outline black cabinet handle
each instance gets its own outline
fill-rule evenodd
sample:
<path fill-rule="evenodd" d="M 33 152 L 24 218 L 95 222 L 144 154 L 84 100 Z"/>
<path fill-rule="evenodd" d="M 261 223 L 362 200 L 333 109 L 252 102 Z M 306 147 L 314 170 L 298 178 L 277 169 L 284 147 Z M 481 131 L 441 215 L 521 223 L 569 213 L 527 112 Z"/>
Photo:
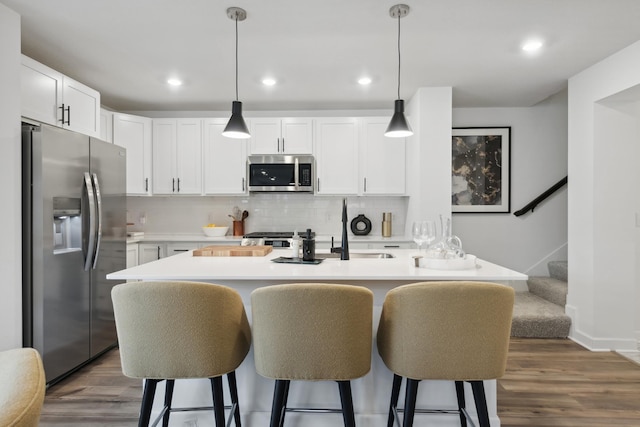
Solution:
<path fill-rule="evenodd" d="M 177 181 L 177 191 L 180 192 L 180 178 L 178 178 Z"/>
<path fill-rule="evenodd" d="M 145 192 L 148 192 L 148 178 L 145 178 Z"/>
<path fill-rule="evenodd" d="M 64 124 L 70 125 L 70 106 L 67 106 L 65 109 L 65 104 L 63 103 L 61 107 L 58 108 L 62 110 L 62 119 L 59 121 L 62 122 L 62 125 L 66 125 Z M 65 123 L 65 120 L 65 110 L 67 113 L 67 119 Z"/>
<path fill-rule="evenodd" d="M 172 178 L 172 192 L 175 192 L 175 178 Z"/>

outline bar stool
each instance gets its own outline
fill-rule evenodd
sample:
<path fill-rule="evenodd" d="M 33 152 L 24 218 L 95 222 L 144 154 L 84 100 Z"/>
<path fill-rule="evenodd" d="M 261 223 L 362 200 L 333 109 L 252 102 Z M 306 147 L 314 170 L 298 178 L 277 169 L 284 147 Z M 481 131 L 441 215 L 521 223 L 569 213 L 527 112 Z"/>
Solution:
<path fill-rule="evenodd" d="M 19 348 L 0 352 L 0 426 L 31 427 L 37 427 L 38 425 L 45 394 L 45 374 L 39 353 L 34 348 Z"/>
<path fill-rule="evenodd" d="M 466 427 L 469 416 L 465 407 L 463 381 L 471 384 L 480 426 L 490 426 L 484 388 L 482 380 L 497 379 L 505 373 L 514 300 L 514 290 L 508 286 L 484 282 L 424 282 L 397 287 L 388 292 L 385 298 L 377 335 L 378 352 L 385 364 L 394 374 L 388 420 L 388 427 L 392 427 L 394 420 L 399 423 L 397 404 L 403 376 L 407 379 L 403 427 L 412 427 L 415 412 L 453 412 L 459 414 L 461 425 Z M 458 411 L 424 410 L 415 410 L 418 384 L 422 380 L 450 380 L 455 382 L 458 405 Z"/>
<path fill-rule="evenodd" d="M 163 427 L 168 425 L 170 413 L 175 410 L 199 410 L 212 408 L 172 408 L 172 398 L 175 379 L 196 378 L 210 378 L 213 400 L 213 410 L 217 427 L 223 427 L 225 423 L 222 375 L 227 375 L 232 402 L 231 409 L 236 427 L 241 427 L 235 372 L 248 353 L 251 341 L 251 331 L 240 295 L 229 287 L 207 283 L 162 281 L 164 282 L 133 282 L 114 286 L 112 296 L 123 374 L 128 377 L 144 379 L 144 387 L 139 426 L 149 425 L 157 382 L 166 380 L 164 407 L 156 421 L 163 417 Z"/>
<path fill-rule="evenodd" d="M 252 308 L 252 324 L 256 370 L 262 376 L 276 380 L 271 415 L 271 427 L 283 427 L 286 411 L 307 412 L 342 412 L 345 427 L 354 427 L 355 421 L 350 380 L 362 377 L 370 371 L 371 363 L 373 292 L 363 287 L 317 283 L 306 283 L 269 286 L 257 289 L 251 294 Z M 330 409 L 286 408 L 290 380 L 317 381 L 324 380 L 337 381 L 343 410 Z"/>

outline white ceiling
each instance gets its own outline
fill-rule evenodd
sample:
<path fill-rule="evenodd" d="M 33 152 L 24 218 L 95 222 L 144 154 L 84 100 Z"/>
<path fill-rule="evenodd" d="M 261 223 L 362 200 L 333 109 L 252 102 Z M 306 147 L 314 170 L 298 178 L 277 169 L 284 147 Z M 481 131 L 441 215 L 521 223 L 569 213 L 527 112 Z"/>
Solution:
<path fill-rule="evenodd" d="M 195 0 L 0 0 L 22 16 L 22 52 L 102 92 L 102 104 L 117 110 L 229 110 L 235 95 L 234 72 L 234 21 L 225 16 L 227 7 L 236 6 L 246 9 L 248 18 L 239 24 L 239 97 L 247 110 L 344 109 L 391 109 L 397 92 L 397 21 L 388 15 L 394 0 L 241 0 L 235 1 Z M 409 99 L 419 87 L 452 86 L 454 107 L 528 107 L 565 88 L 569 77 L 640 39 L 640 0 L 406 0 L 412 11 L 402 22 L 402 76 L 401 97 Z M 524 54 L 519 45 L 532 35 L 545 41 L 544 49 L 536 55 Z M 178 76 L 186 82 L 179 88 L 170 88 L 165 82 L 169 76 Z M 361 87 L 355 81 L 364 73 L 374 79 L 370 87 Z M 269 74 L 279 80 L 275 87 L 264 87 L 260 80 Z"/>

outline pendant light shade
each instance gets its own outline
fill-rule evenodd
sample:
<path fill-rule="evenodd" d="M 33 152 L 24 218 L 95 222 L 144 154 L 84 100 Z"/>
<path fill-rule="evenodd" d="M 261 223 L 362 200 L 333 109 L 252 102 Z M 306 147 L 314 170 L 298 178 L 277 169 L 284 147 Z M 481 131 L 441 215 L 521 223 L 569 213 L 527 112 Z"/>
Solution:
<path fill-rule="evenodd" d="M 222 135 L 230 138 L 234 138 L 241 139 L 251 137 L 247 127 L 242 115 L 242 102 L 238 101 L 232 101 L 232 114 L 222 134 Z"/>
<path fill-rule="evenodd" d="M 410 10 L 409 5 L 399 4 L 398 5 L 392 6 L 389 11 L 391 18 L 398 18 L 398 98 L 395 102 L 394 107 L 394 113 L 384 135 L 387 137 L 399 138 L 413 135 L 413 131 L 408 123 L 404 114 L 404 101 L 400 97 L 400 77 L 401 73 L 400 40 L 400 19 L 408 14 Z"/>
<path fill-rule="evenodd" d="M 236 92 L 236 99 L 232 104 L 232 114 L 222 134 L 223 136 L 231 138 L 242 139 L 248 138 L 251 136 L 242 115 L 242 102 L 238 101 L 238 21 L 242 21 L 246 19 L 246 11 L 243 9 L 235 7 L 231 7 L 227 9 L 227 16 L 231 19 L 235 20 L 235 58 L 236 72 L 235 76 Z"/>

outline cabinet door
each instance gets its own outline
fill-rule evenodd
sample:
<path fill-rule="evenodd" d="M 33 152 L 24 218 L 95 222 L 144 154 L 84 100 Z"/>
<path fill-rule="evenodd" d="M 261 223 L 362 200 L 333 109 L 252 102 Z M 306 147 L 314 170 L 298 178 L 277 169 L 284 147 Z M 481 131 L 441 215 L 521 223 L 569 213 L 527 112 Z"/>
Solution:
<path fill-rule="evenodd" d="M 22 55 L 21 78 L 21 116 L 41 122 L 56 126 L 61 126 L 58 117 L 62 117 L 59 113 L 58 107 L 62 105 L 62 83 L 63 75 L 56 71 L 30 58 Z"/>
<path fill-rule="evenodd" d="M 98 138 L 100 135 L 100 93 L 83 84 L 65 76 L 63 79 L 63 95 L 62 97 L 65 108 L 65 112 L 63 126 L 74 131 Z"/>
<path fill-rule="evenodd" d="M 114 122 L 113 133 L 114 143 L 127 149 L 127 166 L 126 170 L 127 176 L 127 193 L 131 195 L 149 195 L 151 187 L 150 177 L 151 173 L 151 132 L 152 130 L 151 119 L 143 117 L 130 115 L 126 114 L 114 113 Z"/>
<path fill-rule="evenodd" d="M 313 134 L 312 119 L 304 118 L 284 118 L 281 123 L 281 129 L 280 152 L 287 154 L 311 154 L 313 149 Z"/>
<path fill-rule="evenodd" d="M 107 142 L 113 143 L 113 112 L 101 108 L 100 113 L 100 139 Z"/>
<path fill-rule="evenodd" d="M 175 168 L 176 142 L 177 136 L 175 119 L 153 119 L 152 146 L 152 160 L 153 194 L 174 194 L 176 191 L 176 173 Z"/>
<path fill-rule="evenodd" d="M 167 243 L 166 248 L 166 252 L 167 256 L 171 256 L 187 252 L 196 249 L 201 248 L 199 247 L 203 246 L 197 243 L 190 242 L 188 243 Z"/>
<path fill-rule="evenodd" d="M 322 118 L 315 121 L 316 136 L 315 141 L 315 149 L 317 169 L 317 194 L 336 194 L 340 195 L 357 194 L 358 188 L 358 126 L 356 118 Z"/>
<path fill-rule="evenodd" d="M 250 140 L 250 146 L 251 154 L 276 154 L 280 153 L 281 122 L 280 119 L 264 118 L 252 118 L 250 121 L 251 136 Z"/>
<path fill-rule="evenodd" d="M 139 265 L 154 261 L 165 257 L 165 244 L 138 244 L 139 260 Z"/>
<path fill-rule="evenodd" d="M 129 268 L 137 266 L 139 261 L 138 248 L 138 244 L 136 243 L 131 243 L 126 245 L 126 268 Z"/>
<path fill-rule="evenodd" d="M 246 194 L 246 155 L 248 143 L 246 139 L 234 139 L 225 137 L 221 135 L 226 125 L 227 119 L 207 119 L 204 123 L 204 194 Z"/>
<path fill-rule="evenodd" d="M 406 169 L 406 142 L 404 138 L 390 138 L 383 136 L 388 124 L 388 118 L 363 118 L 362 123 L 362 128 L 360 146 L 362 175 L 360 181 L 360 190 L 362 195 L 376 195 L 380 194 L 391 195 L 405 195 Z"/>
<path fill-rule="evenodd" d="M 175 169 L 177 182 L 176 187 L 176 194 L 187 194 L 198 195 L 202 194 L 203 189 L 202 182 L 202 119 L 177 119 L 177 135 L 175 159 L 176 163 Z"/>

